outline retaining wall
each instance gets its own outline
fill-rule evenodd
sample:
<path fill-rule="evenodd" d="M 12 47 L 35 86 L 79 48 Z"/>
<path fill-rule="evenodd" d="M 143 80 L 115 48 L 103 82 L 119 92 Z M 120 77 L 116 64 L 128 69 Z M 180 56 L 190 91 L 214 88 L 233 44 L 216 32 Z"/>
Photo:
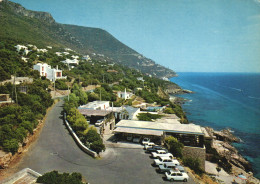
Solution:
<path fill-rule="evenodd" d="M 194 147 L 184 146 L 183 151 L 183 156 L 186 157 L 196 158 L 199 159 L 201 166 L 202 169 L 205 170 L 205 166 L 206 150 L 204 146 L 204 148 Z"/>
<path fill-rule="evenodd" d="M 97 156 L 98 158 L 98 154 L 85 146 L 80 140 L 76 134 L 71 127 L 66 119 L 66 113 L 64 113 L 64 120 L 65 124 L 69 131 L 72 136 L 78 145 L 83 151 L 92 156 L 96 158 Z"/>

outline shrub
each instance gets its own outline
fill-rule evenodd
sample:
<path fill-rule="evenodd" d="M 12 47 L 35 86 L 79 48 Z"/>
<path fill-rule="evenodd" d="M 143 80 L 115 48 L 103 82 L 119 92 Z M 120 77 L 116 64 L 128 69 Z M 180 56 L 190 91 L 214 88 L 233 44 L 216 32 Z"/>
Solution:
<path fill-rule="evenodd" d="M 97 141 L 101 139 L 99 134 L 98 134 L 96 129 L 91 129 L 86 133 L 85 138 L 86 141 L 91 143 L 95 141 Z"/>
<path fill-rule="evenodd" d="M 200 175 L 204 172 L 203 171 L 201 168 L 199 159 L 194 158 L 190 157 L 185 158 L 183 160 L 183 164 L 193 170 L 194 170 L 195 173 Z"/>
<path fill-rule="evenodd" d="M 68 87 L 65 82 L 65 80 L 59 79 L 60 80 L 56 80 L 55 83 L 55 87 L 60 90 L 67 90 L 68 88 Z"/>
<path fill-rule="evenodd" d="M 5 140 L 3 144 L 3 147 L 4 151 L 11 152 L 13 154 L 17 152 L 19 147 L 18 142 L 16 139 L 12 139 L 10 140 Z"/>
<path fill-rule="evenodd" d="M 105 151 L 105 146 L 102 141 L 101 139 L 95 141 L 90 145 L 90 149 L 91 149 L 99 154 L 100 152 Z"/>
<path fill-rule="evenodd" d="M 137 116 L 139 120 L 144 121 L 152 121 L 152 119 L 158 119 L 162 117 L 162 115 L 147 113 L 141 113 Z"/>
<path fill-rule="evenodd" d="M 182 158 L 183 155 L 182 154 L 183 149 L 184 145 L 181 143 L 175 138 L 171 136 L 169 136 L 165 138 L 165 141 L 168 146 L 169 151 L 176 157 Z"/>
<path fill-rule="evenodd" d="M 63 173 L 61 174 L 57 172 L 59 171 L 53 171 L 51 172 L 45 173 L 45 174 L 39 177 L 38 178 L 36 182 L 38 183 L 51 184 L 85 184 L 82 181 L 82 175 L 79 173 L 73 173 L 71 174 L 67 173 Z"/>

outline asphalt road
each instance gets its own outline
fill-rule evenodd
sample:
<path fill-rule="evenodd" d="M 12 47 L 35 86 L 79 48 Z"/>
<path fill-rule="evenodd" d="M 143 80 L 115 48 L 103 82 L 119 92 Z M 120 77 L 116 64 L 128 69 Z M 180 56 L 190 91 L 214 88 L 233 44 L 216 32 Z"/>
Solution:
<path fill-rule="evenodd" d="M 164 183 L 170 183 L 170 182 L 163 180 L 163 174 L 156 173 L 156 168 L 151 166 L 153 160 L 140 148 L 108 148 L 109 150 L 102 159 L 94 159 L 79 149 L 63 123 L 61 111 L 63 102 L 61 101 L 56 104 L 54 108 L 50 111 L 38 140 L 30 148 L 19 164 L 18 169 L 20 170 L 28 167 L 42 174 L 53 170 L 57 170 L 60 172 L 80 172 L 87 181 L 91 184 L 133 184 L 148 184 L 153 183 L 157 184 Z M 191 180 L 185 183 L 195 183 Z M 175 182 L 179 184 L 183 182 Z"/>

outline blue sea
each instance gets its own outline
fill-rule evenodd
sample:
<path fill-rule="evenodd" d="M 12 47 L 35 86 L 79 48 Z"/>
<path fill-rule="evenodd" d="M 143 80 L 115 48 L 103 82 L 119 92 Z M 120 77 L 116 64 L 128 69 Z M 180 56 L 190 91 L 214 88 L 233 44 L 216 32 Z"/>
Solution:
<path fill-rule="evenodd" d="M 234 144 L 234 145 L 246 159 L 252 163 L 255 177 L 260 178 L 260 73 L 178 73 L 178 77 L 171 78 L 171 81 L 176 83 L 185 89 L 191 90 L 195 92 L 194 94 L 189 94 L 179 95 L 189 100 L 183 106 L 184 109 L 190 122 L 204 126 L 209 126 L 218 130 L 225 128 L 231 128 L 234 132 L 234 134 L 240 138 L 243 142 Z"/>

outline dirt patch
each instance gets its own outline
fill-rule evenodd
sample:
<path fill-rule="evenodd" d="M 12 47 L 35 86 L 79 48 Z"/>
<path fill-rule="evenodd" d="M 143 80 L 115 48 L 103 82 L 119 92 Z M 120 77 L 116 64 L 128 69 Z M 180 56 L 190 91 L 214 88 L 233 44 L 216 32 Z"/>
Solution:
<path fill-rule="evenodd" d="M 22 147 L 20 147 L 18 152 L 12 156 L 11 155 L 10 161 L 7 168 L 3 169 L 0 169 L 0 181 L 12 175 L 17 172 L 18 172 L 17 169 L 18 164 L 29 149 L 37 140 L 45 123 L 47 116 L 49 112 L 55 105 L 58 101 L 59 100 L 55 100 L 53 105 L 47 109 L 45 117 L 39 122 L 38 126 L 34 129 L 33 134 L 27 137 L 26 144 Z"/>

